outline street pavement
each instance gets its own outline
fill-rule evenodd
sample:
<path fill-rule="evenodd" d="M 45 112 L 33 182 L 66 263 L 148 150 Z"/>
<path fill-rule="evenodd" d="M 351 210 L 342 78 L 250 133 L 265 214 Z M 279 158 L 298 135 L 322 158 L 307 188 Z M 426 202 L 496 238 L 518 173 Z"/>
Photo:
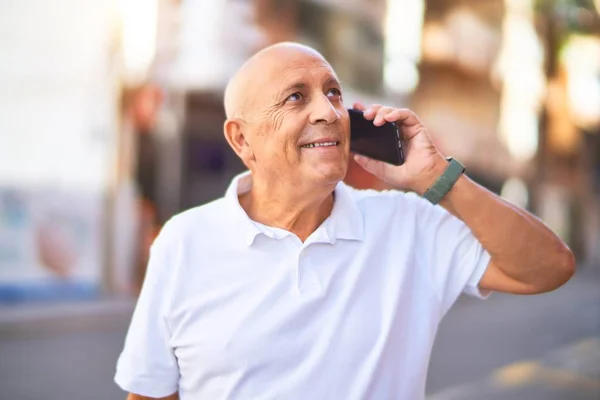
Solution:
<path fill-rule="evenodd" d="M 427 387 L 428 400 L 593 400 L 600 399 L 600 275 L 589 269 L 580 272 L 565 286 L 552 293 L 535 296 L 515 296 L 494 294 L 486 301 L 461 298 L 443 321 L 432 354 Z M 124 399 L 125 395 L 112 382 L 115 363 L 121 349 L 133 305 L 129 300 L 94 304 L 13 308 L 0 308 L 0 400 L 52 400 L 75 399 L 98 400 Z"/>
<path fill-rule="evenodd" d="M 439 330 L 430 363 L 427 390 L 431 400 L 505 399 L 509 400 L 600 399 L 600 270 L 589 268 L 581 271 L 563 287 L 551 293 L 533 296 L 515 296 L 496 293 L 484 301 L 462 297 L 443 321 Z"/>

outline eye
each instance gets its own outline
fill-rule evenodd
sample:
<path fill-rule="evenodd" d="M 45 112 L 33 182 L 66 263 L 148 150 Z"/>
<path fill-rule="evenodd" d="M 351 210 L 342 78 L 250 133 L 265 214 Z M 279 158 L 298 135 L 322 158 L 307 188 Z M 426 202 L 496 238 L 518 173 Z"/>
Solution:
<path fill-rule="evenodd" d="M 301 93 L 297 92 L 292 94 L 285 100 L 288 101 L 298 101 L 302 99 L 303 97 L 303 95 Z"/>
<path fill-rule="evenodd" d="M 327 93 L 328 97 L 337 97 L 341 98 L 342 95 L 340 90 L 336 88 L 331 88 Z"/>

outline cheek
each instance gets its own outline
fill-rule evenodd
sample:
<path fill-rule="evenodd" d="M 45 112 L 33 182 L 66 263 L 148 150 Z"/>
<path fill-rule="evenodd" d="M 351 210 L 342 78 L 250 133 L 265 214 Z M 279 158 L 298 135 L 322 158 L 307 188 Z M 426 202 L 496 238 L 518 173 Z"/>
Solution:
<path fill-rule="evenodd" d="M 291 110 L 275 110 L 268 114 L 264 126 L 262 130 L 266 144 L 266 150 L 270 153 L 266 156 L 281 158 L 297 158 L 298 151 L 297 146 L 299 135 L 302 133 L 297 131 L 299 126 L 299 121 L 293 120 Z"/>
<path fill-rule="evenodd" d="M 340 123 L 342 127 L 342 131 L 345 138 L 348 139 L 350 136 L 350 119 L 348 114 L 347 111 L 343 110 L 344 112 L 341 117 L 340 122 Z"/>

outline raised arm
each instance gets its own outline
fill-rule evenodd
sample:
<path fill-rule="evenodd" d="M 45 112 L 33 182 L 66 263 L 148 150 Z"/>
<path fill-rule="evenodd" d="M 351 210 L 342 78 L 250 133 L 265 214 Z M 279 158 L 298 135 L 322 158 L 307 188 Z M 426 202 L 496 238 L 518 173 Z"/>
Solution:
<path fill-rule="evenodd" d="M 474 235 L 491 255 L 491 261 L 479 284 L 482 289 L 522 294 L 534 294 L 553 290 L 565 283 L 574 273 L 575 261 L 572 253 L 564 243 L 542 222 L 534 216 L 502 199 L 462 175 L 440 204 L 450 212 L 459 218 L 470 228 Z M 440 162 L 440 169 L 445 166 Z"/>
<path fill-rule="evenodd" d="M 491 261 L 479 284 L 481 289 L 522 294 L 534 294 L 552 290 L 562 285 L 573 275 L 575 268 L 575 259 L 568 247 L 541 221 L 524 210 L 512 205 L 462 175 L 439 204 L 463 221 L 491 256 Z M 396 122 L 402 126 L 406 160 L 404 165 L 397 167 L 360 156 L 355 160 L 365 169 L 398 189 L 409 189 L 422 195 L 442 175 L 448 164 L 435 147 L 428 136 L 426 130 L 414 113 L 406 109 L 397 109 L 375 105 L 364 111 L 365 118 L 372 120 L 376 126 L 387 122 Z M 361 109 L 360 103 L 354 106 Z"/>

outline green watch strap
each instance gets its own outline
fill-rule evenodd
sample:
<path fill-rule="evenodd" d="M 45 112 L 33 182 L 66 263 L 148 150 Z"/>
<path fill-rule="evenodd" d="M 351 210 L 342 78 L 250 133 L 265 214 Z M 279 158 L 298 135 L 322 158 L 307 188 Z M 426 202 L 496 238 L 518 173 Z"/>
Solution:
<path fill-rule="evenodd" d="M 423 197 L 433 204 L 435 205 L 439 203 L 447 193 L 451 190 L 453 186 L 465 170 L 464 166 L 453 158 L 448 158 L 449 164 L 442 175 L 437 180 L 424 194 Z"/>

